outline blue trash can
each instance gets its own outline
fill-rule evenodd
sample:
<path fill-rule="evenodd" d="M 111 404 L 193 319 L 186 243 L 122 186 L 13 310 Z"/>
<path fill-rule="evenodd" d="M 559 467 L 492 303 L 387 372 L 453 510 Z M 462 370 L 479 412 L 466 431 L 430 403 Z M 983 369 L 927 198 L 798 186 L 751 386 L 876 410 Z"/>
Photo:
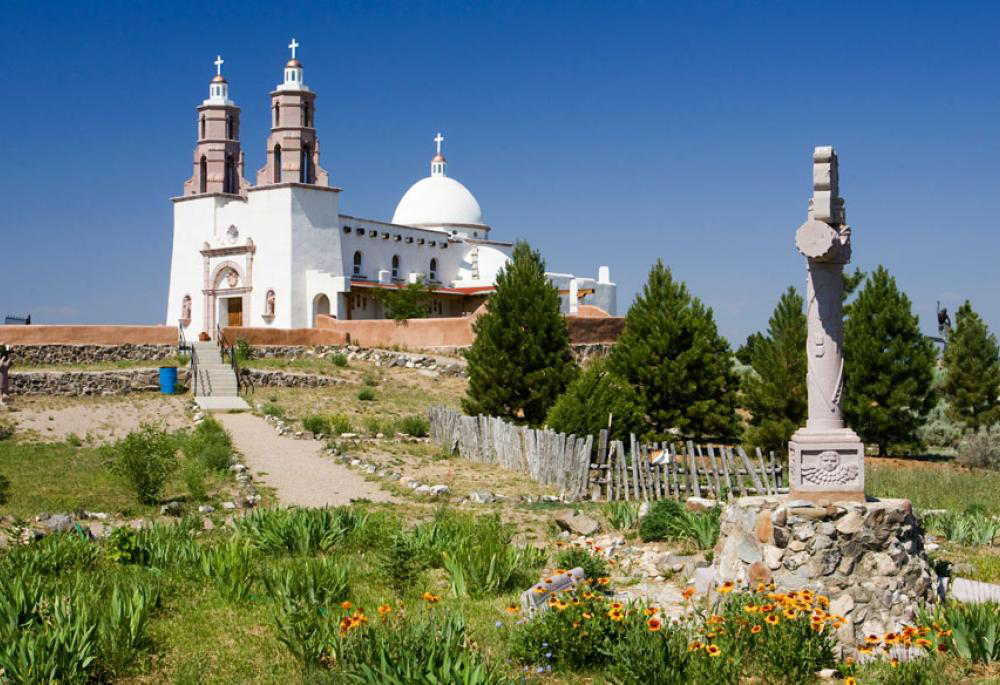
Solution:
<path fill-rule="evenodd" d="M 177 367 L 159 367 L 159 378 L 161 394 L 165 394 L 170 395 L 174 394 L 177 383 L 178 373 Z"/>

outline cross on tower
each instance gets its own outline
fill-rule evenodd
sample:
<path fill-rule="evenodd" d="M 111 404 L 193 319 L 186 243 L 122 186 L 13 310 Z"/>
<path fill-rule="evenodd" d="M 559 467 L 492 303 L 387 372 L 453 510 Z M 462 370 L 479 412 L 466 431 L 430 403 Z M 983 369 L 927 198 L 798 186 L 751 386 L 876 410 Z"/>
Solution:
<path fill-rule="evenodd" d="M 443 142 L 444 138 L 439 131 L 434 139 L 437 145 L 437 154 L 440 155 L 441 153 L 441 143 Z"/>
<path fill-rule="evenodd" d="M 295 54 L 296 48 L 300 46 L 299 45 L 293 37 L 288 47 L 291 49 L 291 55 L 292 59 L 295 59 Z"/>
<path fill-rule="evenodd" d="M 221 75 L 221 67 L 224 62 L 224 60 L 220 57 L 222 56 L 217 56 L 217 58 L 214 63 L 217 67 L 217 75 Z"/>

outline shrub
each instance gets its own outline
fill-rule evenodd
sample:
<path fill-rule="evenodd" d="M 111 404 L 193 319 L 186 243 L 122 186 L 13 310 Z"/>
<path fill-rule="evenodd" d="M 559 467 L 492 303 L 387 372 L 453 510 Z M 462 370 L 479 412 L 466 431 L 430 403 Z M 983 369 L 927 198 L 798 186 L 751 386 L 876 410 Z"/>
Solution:
<path fill-rule="evenodd" d="M 379 385 L 380 381 L 379 376 L 372 370 L 369 369 L 364 371 L 363 377 L 363 381 L 366 386 L 374 387 Z"/>
<path fill-rule="evenodd" d="M 654 502 L 651 506 L 647 515 L 640 520 L 639 531 L 640 538 L 645 542 L 656 541 L 674 538 L 678 536 L 679 528 L 679 520 L 683 517 L 684 509 L 677 501 L 670 499 L 662 499 Z"/>
<path fill-rule="evenodd" d="M 403 433 L 412 437 L 426 437 L 429 433 L 430 426 L 428 420 L 421 416 L 414 415 L 404 417 L 397 423 L 397 432 Z"/>
<path fill-rule="evenodd" d="M 6 440 L 14 436 L 16 432 L 17 425 L 14 420 L 7 418 L 0 418 L 0 440 Z"/>
<path fill-rule="evenodd" d="M 1000 519 L 975 511 L 963 513 L 950 512 L 937 516 L 930 517 L 927 526 L 940 533 L 946 538 L 961 545 L 974 546 L 982 546 L 991 545 L 993 541 L 1000 533 Z"/>
<path fill-rule="evenodd" d="M 477 598 L 496 596 L 530 583 L 529 570 L 539 568 L 545 559 L 544 551 L 529 547 L 521 548 L 512 545 L 513 528 L 501 522 L 498 515 L 486 517 L 480 516 L 469 529 L 467 535 L 458 539 L 441 553 L 442 562 L 449 579 L 453 596 L 460 598 L 470 597 Z"/>
<path fill-rule="evenodd" d="M 960 441 L 958 448 L 957 461 L 965 466 L 987 468 L 1000 471 L 1000 424 L 994 424 L 993 426 L 980 428 L 977 432 L 969 434 Z"/>
<path fill-rule="evenodd" d="M 190 501 L 195 502 L 199 502 L 204 501 L 207 497 L 207 489 L 205 484 L 206 472 L 206 468 L 203 463 L 197 460 L 187 459 L 181 468 L 181 475 L 185 483 Z"/>
<path fill-rule="evenodd" d="M 273 399 L 271 399 L 263 406 L 261 410 L 264 415 L 281 419 L 285 417 L 286 413 L 285 409 Z"/>
<path fill-rule="evenodd" d="M 647 685 L 654 683 L 661 685 L 686 685 L 695 681 L 687 679 L 688 662 L 693 658 L 689 656 L 688 644 L 683 632 L 679 630 L 650 630 L 647 625 L 647 630 L 637 629 L 630 630 L 611 646 L 608 668 L 605 672 L 609 682 L 619 685 Z"/>
<path fill-rule="evenodd" d="M 328 435 L 332 434 L 332 425 L 329 417 L 322 415 L 309 415 L 302 419 L 303 429 L 314 434 L 323 434 Z"/>
<path fill-rule="evenodd" d="M 178 354 L 176 359 L 179 367 L 186 367 L 190 361 L 190 356 L 186 354 L 182 353 L 183 354 Z"/>
<path fill-rule="evenodd" d="M 192 432 L 182 440 L 182 450 L 188 459 L 200 461 L 207 469 L 215 471 L 224 471 L 229 468 L 233 450 L 231 438 L 220 423 L 212 417 L 206 417 Z"/>
<path fill-rule="evenodd" d="M 395 592 L 401 595 L 416 585 L 421 573 L 428 563 L 426 551 L 415 536 L 403 532 L 399 532 L 391 538 L 388 543 L 380 548 L 379 558 L 389 584 Z"/>
<path fill-rule="evenodd" d="M 256 559 L 251 548 L 233 538 L 221 545 L 205 551 L 200 558 L 201 572 L 205 579 L 213 581 L 223 597 L 232 602 L 241 602 L 247 599 L 250 595 L 255 576 Z"/>
<path fill-rule="evenodd" d="M 956 448 L 962 436 L 963 425 L 955 421 L 949 416 L 950 410 L 948 402 L 940 398 L 928 414 L 926 422 L 918 429 L 917 434 L 918 439 L 927 446 L 941 448 Z"/>
<path fill-rule="evenodd" d="M 8 478 L 2 474 L 0 474 L 0 505 L 6 504 L 9 500 L 10 496 L 10 482 Z"/>
<path fill-rule="evenodd" d="M 327 551 L 344 538 L 351 529 L 361 524 L 358 517 L 346 508 L 325 508 L 321 509 L 257 509 L 235 520 L 234 525 L 238 536 L 243 537 L 265 554 L 287 553 L 305 556 Z"/>
<path fill-rule="evenodd" d="M 351 421 L 349 417 L 343 414 L 335 414 L 330 417 L 330 435 L 340 435 L 353 432 L 353 429 Z"/>
<path fill-rule="evenodd" d="M 358 393 L 357 398 L 361 401 L 374 401 L 376 398 L 375 394 L 371 387 L 363 387 Z"/>
<path fill-rule="evenodd" d="M 344 368 L 348 366 L 348 360 L 347 356 L 341 353 L 334 353 L 330 358 L 331 363 L 335 366 L 340 368 Z"/>
<path fill-rule="evenodd" d="M 597 360 L 573 381 L 551 407 L 546 418 L 546 424 L 555 431 L 582 436 L 599 434 L 600 430 L 608 428 L 611 417 L 610 434 L 611 439 L 628 440 L 630 433 L 642 434 L 646 428 L 645 421 L 639 406 L 639 398 L 633 387 L 608 371 L 606 360 Z"/>
<path fill-rule="evenodd" d="M 242 363 L 250 360 L 253 356 L 253 350 L 251 345 L 245 339 L 237 339 L 235 346 L 235 350 L 238 361 Z"/>
<path fill-rule="evenodd" d="M 583 548 L 572 546 L 561 550 L 556 556 L 554 563 L 557 568 L 569 570 L 580 567 L 584 570 L 586 578 L 593 579 L 610 576 L 610 566 L 604 558 L 593 554 Z"/>
<path fill-rule="evenodd" d="M 137 431 L 133 431 L 117 442 L 102 449 L 111 472 L 126 481 L 134 490 L 139 501 L 144 504 L 154 504 L 167 481 L 176 468 L 177 441 L 173 435 L 146 424 Z"/>
<path fill-rule="evenodd" d="M 392 431 L 391 425 L 387 425 L 388 422 L 384 423 L 376 416 L 366 416 L 363 420 L 365 431 L 368 435 L 373 437 L 381 433 L 386 434 L 387 429 L 390 434 Z"/>

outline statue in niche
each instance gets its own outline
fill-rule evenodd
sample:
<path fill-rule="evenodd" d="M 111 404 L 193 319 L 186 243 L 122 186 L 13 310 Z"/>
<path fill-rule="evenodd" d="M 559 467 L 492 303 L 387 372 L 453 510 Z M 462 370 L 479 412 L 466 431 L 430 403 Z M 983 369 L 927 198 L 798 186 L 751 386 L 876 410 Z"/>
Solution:
<path fill-rule="evenodd" d="M 192 301 L 191 295 L 185 295 L 182 301 L 181 314 L 181 320 L 188 323 L 191 319 Z"/>
<path fill-rule="evenodd" d="M 273 318 L 275 314 L 275 303 L 276 297 L 273 289 L 269 289 L 266 294 L 265 301 L 265 308 L 264 317 Z"/>
<path fill-rule="evenodd" d="M 234 288 L 238 285 L 239 281 L 239 277 L 238 273 L 234 269 L 230 269 L 227 274 L 227 282 L 230 288 Z"/>

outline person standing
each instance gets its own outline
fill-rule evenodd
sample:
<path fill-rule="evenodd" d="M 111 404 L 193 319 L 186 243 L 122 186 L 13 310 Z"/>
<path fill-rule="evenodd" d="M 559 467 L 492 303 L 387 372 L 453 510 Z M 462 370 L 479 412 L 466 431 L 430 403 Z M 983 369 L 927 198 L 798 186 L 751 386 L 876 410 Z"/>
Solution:
<path fill-rule="evenodd" d="M 9 400 L 9 370 L 12 364 L 10 346 L 4 345 L 0 349 L 0 406 L 6 405 Z"/>

